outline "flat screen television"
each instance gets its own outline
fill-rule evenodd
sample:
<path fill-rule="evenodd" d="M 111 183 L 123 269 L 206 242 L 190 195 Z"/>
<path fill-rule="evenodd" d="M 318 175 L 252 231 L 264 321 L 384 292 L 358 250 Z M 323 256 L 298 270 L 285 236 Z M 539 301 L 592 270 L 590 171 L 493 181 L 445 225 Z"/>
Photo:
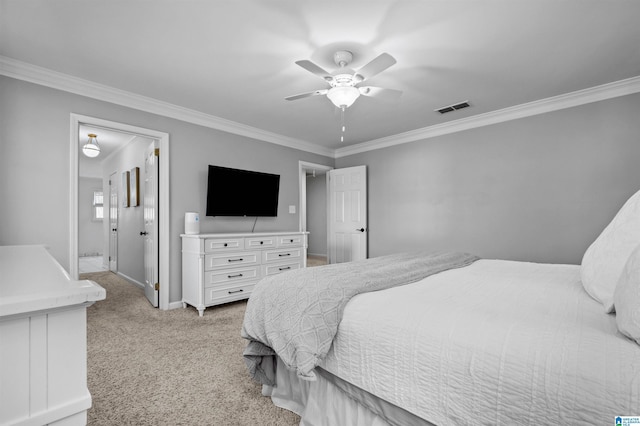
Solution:
<path fill-rule="evenodd" d="M 209 165 L 208 174 L 206 216 L 248 216 L 277 217 L 280 175 Z"/>

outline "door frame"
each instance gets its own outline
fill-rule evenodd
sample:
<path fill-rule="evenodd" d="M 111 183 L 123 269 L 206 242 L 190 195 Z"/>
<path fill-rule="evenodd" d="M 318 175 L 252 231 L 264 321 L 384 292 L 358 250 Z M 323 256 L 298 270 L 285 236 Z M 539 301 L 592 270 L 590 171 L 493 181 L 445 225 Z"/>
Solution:
<path fill-rule="evenodd" d="M 307 183 L 306 172 L 315 170 L 316 172 L 326 173 L 335 167 L 325 165 L 307 162 L 303 161 L 299 161 L 299 216 L 299 231 L 303 232 L 307 232 Z M 328 221 L 327 224 L 327 239 L 329 238 L 328 231 Z M 325 186 L 328 194 L 328 182 Z"/>
<path fill-rule="evenodd" d="M 84 124 L 112 129 L 148 137 L 159 141 L 160 156 L 159 161 L 159 224 L 159 276 L 160 288 L 159 292 L 160 302 L 160 309 L 166 310 L 170 308 L 169 298 L 170 266 L 170 246 L 169 161 L 169 134 L 163 132 L 78 114 L 70 113 L 70 220 L 69 225 L 70 233 L 69 250 L 70 256 L 69 275 L 75 280 L 79 279 L 78 243 L 79 233 L 78 227 L 79 207 L 78 191 L 79 185 L 79 159 L 80 145 L 79 130 L 80 124 Z"/>
<path fill-rule="evenodd" d="M 302 232 L 307 232 L 307 171 L 314 171 L 324 173 L 328 177 L 329 171 L 334 169 L 334 167 L 322 164 L 310 163 L 306 161 L 298 161 L 298 186 L 300 203 L 298 207 L 299 217 L 298 229 Z M 329 218 L 327 214 L 327 223 L 325 224 L 325 228 L 327 236 L 327 259 L 329 259 Z M 325 190 L 328 197 L 329 192 L 329 180 L 325 176 Z M 326 208 L 330 208 L 328 202 Z"/>

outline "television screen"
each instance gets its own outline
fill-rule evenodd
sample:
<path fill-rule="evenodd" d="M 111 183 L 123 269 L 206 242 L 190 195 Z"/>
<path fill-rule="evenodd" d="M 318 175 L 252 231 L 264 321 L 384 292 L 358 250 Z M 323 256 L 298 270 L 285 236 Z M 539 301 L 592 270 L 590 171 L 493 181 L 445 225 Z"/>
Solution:
<path fill-rule="evenodd" d="M 277 216 L 280 175 L 209 165 L 208 176 L 207 199 L 206 216 L 268 216 L 273 217 Z"/>

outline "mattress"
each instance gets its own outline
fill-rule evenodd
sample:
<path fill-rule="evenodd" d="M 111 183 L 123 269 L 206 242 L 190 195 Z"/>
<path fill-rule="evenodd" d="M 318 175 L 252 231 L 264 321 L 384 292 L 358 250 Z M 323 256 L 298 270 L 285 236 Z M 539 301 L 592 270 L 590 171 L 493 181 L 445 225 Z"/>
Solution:
<path fill-rule="evenodd" d="M 542 264 L 497 260 L 480 260 L 469 266 L 441 273 L 412 284 L 356 296 L 348 303 L 331 349 L 319 366 L 348 382 L 437 425 L 482 424 L 612 424 L 616 416 L 640 414 L 640 346 L 618 333 L 614 315 L 603 314 L 601 305 L 588 296 L 581 285 L 579 266 Z"/>

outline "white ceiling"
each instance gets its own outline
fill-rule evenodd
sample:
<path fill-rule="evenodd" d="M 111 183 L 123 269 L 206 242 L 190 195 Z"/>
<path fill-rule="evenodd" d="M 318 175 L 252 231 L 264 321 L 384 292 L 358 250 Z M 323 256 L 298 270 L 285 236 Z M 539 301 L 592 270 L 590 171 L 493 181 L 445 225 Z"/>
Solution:
<path fill-rule="evenodd" d="M 316 144 L 332 150 L 592 87 L 640 75 L 640 0 L 518 0 L 326 1 L 296 0 L 172 1 L 0 0 L 0 55 L 193 110 L 292 139 Z M 401 100 L 391 103 L 362 96 L 346 112 L 346 141 L 340 144 L 340 114 L 324 95 L 287 102 L 284 97 L 328 86 L 323 81 L 293 62 L 308 59 L 329 71 L 334 71 L 333 52 L 344 49 L 354 52 L 353 68 L 357 69 L 384 51 L 396 58 L 396 65 L 366 81 L 370 85 L 403 90 Z M 472 107 L 442 116 L 432 110 L 467 99 Z"/>
<path fill-rule="evenodd" d="M 103 178 L 102 163 L 111 155 L 118 151 L 138 137 L 137 135 L 118 131 L 101 127 L 92 126 L 81 123 L 79 126 L 79 144 L 78 148 L 79 168 L 79 176 L 84 177 Z M 96 138 L 100 147 L 100 153 L 97 157 L 89 158 L 82 154 L 82 146 L 87 143 L 89 133 L 96 134 Z"/>
<path fill-rule="evenodd" d="M 105 128 L 93 126 L 81 123 L 79 126 L 79 148 L 80 152 L 83 145 L 87 143 L 88 139 L 88 134 L 92 133 L 96 135 L 96 138 L 101 149 L 100 155 L 97 157 L 87 159 L 91 161 L 100 161 L 120 149 L 125 145 L 135 139 L 136 135 Z M 88 158 L 83 156 L 82 156 L 78 158 Z"/>

